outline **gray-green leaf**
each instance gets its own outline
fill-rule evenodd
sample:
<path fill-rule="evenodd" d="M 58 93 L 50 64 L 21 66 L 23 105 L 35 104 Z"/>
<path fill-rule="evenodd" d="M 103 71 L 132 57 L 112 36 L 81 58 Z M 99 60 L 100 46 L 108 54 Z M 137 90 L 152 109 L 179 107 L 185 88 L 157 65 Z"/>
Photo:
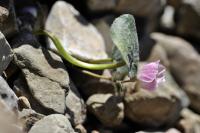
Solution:
<path fill-rule="evenodd" d="M 139 59 L 139 46 L 137 33 L 135 23 L 134 17 L 132 15 L 126 14 L 125 15 L 121 15 L 121 16 L 115 19 L 111 27 L 111 37 L 114 43 L 120 52 L 123 59 L 126 63 L 129 69 L 129 74 L 130 78 L 134 78 L 136 76 L 137 72 L 138 65 Z"/>

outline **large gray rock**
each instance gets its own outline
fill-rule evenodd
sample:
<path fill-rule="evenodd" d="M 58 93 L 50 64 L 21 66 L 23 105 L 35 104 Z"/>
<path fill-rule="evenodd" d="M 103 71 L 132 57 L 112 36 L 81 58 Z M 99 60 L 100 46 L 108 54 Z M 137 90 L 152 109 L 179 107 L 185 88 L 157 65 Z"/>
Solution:
<path fill-rule="evenodd" d="M 163 4 L 161 0 L 150 0 L 152 1 L 146 0 L 119 0 L 116 8 L 116 11 L 121 12 L 128 12 L 133 14 L 137 16 L 146 17 L 154 16 L 158 14 L 161 11 Z"/>
<path fill-rule="evenodd" d="M 75 126 L 81 124 L 86 120 L 86 106 L 83 99 L 81 97 L 77 89 L 72 82 L 70 85 L 70 89 L 68 95 L 67 94 L 65 101 L 66 99 L 66 116 L 68 116 L 70 121 L 74 127 Z"/>
<path fill-rule="evenodd" d="M 181 121 L 179 121 L 177 126 L 179 127 L 182 132 L 187 133 L 199 133 L 200 131 L 200 116 L 197 114 L 188 109 L 183 109 L 181 113 L 182 119 L 179 120 Z"/>
<path fill-rule="evenodd" d="M 46 22 L 45 29 L 53 33 L 58 37 L 66 51 L 67 51 L 72 55 L 82 59 L 87 60 L 103 59 L 107 57 L 105 50 L 104 41 L 102 37 L 95 27 L 91 24 L 87 22 L 73 6 L 63 1 L 57 1 L 53 6 L 48 17 Z M 51 48 L 55 50 L 55 47 L 52 41 L 49 40 L 50 49 Z"/>
<path fill-rule="evenodd" d="M 18 107 L 17 101 L 18 99 L 14 92 L 12 90 L 4 79 L 0 76 L 0 96 L 10 109 L 10 110 L 14 110 L 16 111 Z"/>
<path fill-rule="evenodd" d="M 152 131 L 146 132 L 148 131 L 140 131 L 135 133 L 181 133 L 181 132 L 174 128 L 170 128 L 172 129 L 168 129 L 167 131 Z"/>
<path fill-rule="evenodd" d="M 4 35 L 0 32 L 0 74 L 2 74 L 2 72 L 6 69 L 10 62 L 13 58 L 13 56 L 12 49 L 11 49 L 9 44 L 6 39 Z"/>
<path fill-rule="evenodd" d="M 90 96 L 87 101 L 87 105 L 90 112 L 91 112 L 106 126 L 111 127 L 120 125 L 124 117 L 124 105 L 122 101 L 122 98 L 118 96 L 115 96 L 111 94 L 95 94 L 91 96 Z"/>
<path fill-rule="evenodd" d="M 51 112 L 55 112 L 62 113 L 64 114 L 66 107 L 65 102 L 65 98 L 69 89 L 69 77 L 65 67 L 60 57 L 57 55 L 47 50 L 39 48 L 34 48 L 33 46 L 27 45 L 23 45 L 19 47 L 14 49 L 15 57 L 15 63 L 21 68 L 29 89 L 33 96 L 40 104 Z"/>
<path fill-rule="evenodd" d="M 172 124 L 179 118 L 181 109 L 184 107 L 188 106 L 189 102 L 189 101 L 186 95 L 177 85 L 169 74 L 167 74 L 166 77 L 166 82 L 159 86 L 158 87 L 155 92 L 150 92 L 146 90 L 142 89 L 140 89 L 137 91 L 135 90 L 134 83 L 127 83 L 126 82 L 125 87 L 127 90 L 126 94 L 124 98 L 125 104 L 125 113 L 126 117 L 135 122 L 146 126 L 154 127 L 158 127 L 166 125 L 170 125 Z"/>
<path fill-rule="evenodd" d="M 30 129 L 29 133 L 59 133 L 57 132 L 62 133 L 75 133 L 68 119 L 64 116 L 60 114 L 55 114 L 47 116 L 35 123 L 35 125 Z"/>
<path fill-rule="evenodd" d="M 16 16 L 14 5 L 14 1 L 12 0 L 6 0 L 8 1 L 3 0 L 3 1 L 4 2 L 0 3 L 1 4 L 4 3 L 6 10 L 10 11 L 9 12 L 6 16 L 4 15 L 5 17 L 1 19 L 3 21 L 0 21 L 0 31 L 2 31 L 5 36 L 8 37 L 9 37 L 17 33 L 18 32 L 18 28 Z M 1 16 L 1 12 L 0 14 Z"/>
<path fill-rule="evenodd" d="M 189 43 L 182 39 L 178 37 L 175 37 L 166 35 L 159 33 L 155 33 L 151 35 L 157 42 L 160 45 L 166 50 L 170 63 L 170 69 L 172 73 L 185 91 L 188 95 L 191 101 L 191 107 L 197 111 L 200 112 L 200 103 L 199 105 L 200 99 L 199 100 L 200 95 L 199 87 L 200 85 L 200 69 L 199 71 L 200 65 L 200 57 L 196 50 Z"/>

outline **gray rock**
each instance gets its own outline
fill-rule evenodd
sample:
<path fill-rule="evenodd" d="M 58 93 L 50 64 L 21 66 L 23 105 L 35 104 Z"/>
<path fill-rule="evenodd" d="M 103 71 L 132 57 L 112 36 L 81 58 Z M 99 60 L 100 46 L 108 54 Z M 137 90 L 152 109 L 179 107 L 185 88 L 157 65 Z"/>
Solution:
<path fill-rule="evenodd" d="M 18 117 L 21 122 L 21 123 L 23 127 L 23 131 L 28 132 L 33 125 L 38 121 L 44 117 L 44 115 L 38 113 L 31 109 L 23 109 L 20 113 L 19 111 L 19 115 Z"/>
<path fill-rule="evenodd" d="M 50 115 L 45 117 L 34 124 L 34 126 L 30 129 L 29 133 L 58 133 L 56 132 L 63 133 L 75 133 L 68 119 L 64 116 L 60 114 L 52 114 L 54 115 Z"/>
<path fill-rule="evenodd" d="M 57 1 L 53 6 L 48 17 L 46 22 L 45 29 L 53 33 L 59 38 L 65 49 L 67 51 L 72 55 L 85 60 L 88 60 L 103 59 L 107 57 L 105 50 L 104 41 L 102 37 L 95 27 L 91 24 L 86 21 L 73 6 L 63 1 Z M 51 40 L 49 43 L 50 44 L 50 48 L 55 50 L 55 47 Z"/>
<path fill-rule="evenodd" d="M 18 32 L 18 28 L 16 16 L 15 11 L 14 5 L 14 1 L 13 0 L 9 0 L 6 2 L 7 8 L 8 11 L 9 9 L 9 13 L 8 17 L 4 18 L 5 19 L 1 22 L 0 23 L 0 31 L 7 37 L 9 37 L 17 33 Z"/>
<path fill-rule="evenodd" d="M 15 112 L 18 107 L 17 101 L 18 99 L 14 92 L 12 90 L 4 79 L 0 76 L 0 93 L 1 99 L 5 100 L 4 101 L 11 110 L 15 110 Z"/>
<path fill-rule="evenodd" d="M 111 127 L 120 125 L 124 117 L 124 105 L 122 101 L 122 98 L 118 96 L 115 96 L 111 94 L 95 94 L 91 96 L 90 96 L 87 101 L 87 105 L 90 112 L 94 114 L 105 126 Z"/>
<path fill-rule="evenodd" d="M 124 98 L 125 104 L 125 113 L 126 117 L 135 122 L 144 126 L 154 127 L 158 127 L 166 125 L 172 125 L 179 118 L 181 109 L 189 104 L 189 101 L 186 95 L 177 85 L 169 74 L 167 74 L 166 77 L 166 82 L 158 86 L 158 87 L 155 92 L 150 92 L 146 90 L 142 89 L 140 89 L 137 91 L 135 90 L 134 83 L 126 83 L 124 87 L 128 90 L 127 91 Z"/>
<path fill-rule="evenodd" d="M 77 89 L 72 82 L 70 85 L 71 86 L 68 94 L 66 97 L 65 102 L 66 100 L 66 116 L 68 116 L 71 123 L 75 126 L 83 123 L 86 119 L 86 106 Z"/>
<path fill-rule="evenodd" d="M 128 12 L 133 14 L 137 16 L 146 17 L 154 16 L 160 12 L 163 7 L 163 4 L 161 0 L 150 0 L 152 1 L 146 0 L 119 0 L 118 5 L 117 3 L 116 11 L 121 12 Z"/>
<path fill-rule="evenodd" d="M 187 133 L 199 133 L 200 131 L 200 118 L 199 114 L 197 114 L 188 109 L 183 109 L 185 110 L 182 110 L 181 114 L 182 118 L 179 122 L 177 126 L 179 127 L 182 132 Z"/>
<path fill-rule="evenodd" d="M 98 11 L 113 10 L 114 9 L 117 3 L 117 1 L 115 0 L 87 0 L 87 5 L 90 10 L 94 11 Z"/>
<path fill-rule="evenodd" d="M 13 56 L 12 49 L 11 49 L 9 44 L 3 34 L 0 32 L 0 74 L 2 74 L 2 73 L 7 67 L 13 58 Z"/>
<path fill-rule="evenodd" d="M 35 48 L 29 45 L 23 45 L 19 47 L 14 49 L 15 57 L 15 62 L 22 70 L 24 76 L 27 82 L 28 87 L 33 96 L 40 104 L 51 112 L 56 112 L 65 114 L 64 113 L 66 108 L 65 101 L 65 97 L 69 88 L 69 77 L 64 65 L 60 57 L 57 55 L 47 50 L 39 48 Z"/>
<path fill-rule="evenodd" d="M 151 35 L 157 42 L 160 45 L 165 49 L 169 58 L 170 64 L 170 69 L 175 78 L 188 95 L 191 101 L 191 107 L 197 111 L 200 112 L 200 103 L 199 105 L 200 99 L 199 100 L 200 95 L 199 89 L 200 83 L 200 69 L 199 71 L 200 65 L 200 57 L 196 50 L 191 46 L 191 44 L 180 38 L 166 35 L 159 33 L 155 33 Z"/>

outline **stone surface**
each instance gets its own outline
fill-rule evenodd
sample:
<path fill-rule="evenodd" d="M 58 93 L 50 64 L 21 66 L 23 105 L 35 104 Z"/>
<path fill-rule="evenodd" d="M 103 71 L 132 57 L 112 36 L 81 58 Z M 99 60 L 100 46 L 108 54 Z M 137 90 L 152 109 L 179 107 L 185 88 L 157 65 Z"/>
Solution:
<path fill-rule="evenodd" d="M 127 91 L 124 98 L 125 104 L 125 113 L 126 117 L 135 122 L 144 126 L 153 127 L 158 127 L 166 125 L 172 125 L 179 118 L 181 109 L 188 106 L 189 102 L 189 101 L 186 95 L 177 85 L 169 74 L 167 74 L 166 77 L 166 82 L 159 86 L 158 87 L 155 92 L 150 92 L 146 90 L 142 89 L 137 90 L 136 91 L 133 83 L 126 83 L 124 87 L 128 90 Z"/>
<path fill-rule="evenodd" d="M 160 45 L 166 50 L 170 63 L 170 69 L 175 78 L 184 90 L 185 90 L 191 101 L 191 107 L 197 111 L 200 112 L 200 103 L 199 105 L 200 99 L 200 94 L 199 90 L 200 82 L 200 69 L 199 71 L 200 65 L 200 57 L 196 50 L 191 46 L 191 44 L 180 38 L 166 35 L 159 33 L 155 33 L 151 35 L 158 43 Z"/>
<path fill-rule="evenodd" d="M 146 0 L 119 0 L 116 8 L 116 11 L 121 12 L 131 13 L 137 16 L 146 17 L 148 17 L 153 16 L 157 14 L 161 11 L 162 7 L 163 4 L 161 0 L 150 0 L 152 1 Z"/>
<path fill-rule="evenodd" d="M 111 127 L 120 125 L 124 117 L 124 105 L 121 98 L 119 96 L 115 96 L 111 94 L 95 94 L 91 96 L 90 96 L 87 101 L 87 105 L 90 112 L 94 114 L 105 126 Z"/>
<path fill-rule="evenodd" d="M 73 126 L 75 126 L 79 124 L 81 124 L 85 121 L 86 117 L 86 106 L 76 87 L 75 87 L 73 83 L 71 83 L 70 86 L 71 86 L 67 96 L 66 97 L 65 102 L 66 100 L 66 116 L 68 116 L 70 121 L 71 122 Z"/>
<path fill-rule="evenodd" d="M 7 67 L 13 58 L 13 56 L 12 49 L 11 49 L 9 44 L 6 39 L 4 35 L 0 32 L 0 74 L 2 74 L 2 73 Z"/>
<path fill-rule="evenodd" d="M 29 133 L 58 133 L 56 132 L 63 133 L 75 133 L 70 123 L 66 117 L 60 114 L 55 114 L 47 116 L 35 123 L 33 127 L 30 129 Z"/>
<path fill-rule="evenodd" d="M 52 112 L 64 113 L 66 108 L 65 101 L 65 97 L 69 88 L 69 77 L 65 67 L 60 57 L 53 53 L 45 49 L 37 48 L 32 47 L 34 46 L 27 45 L 23 45 L 19 47 L 14 49 L 15 57 L 15 63 L 21 68 L 29 89 L 33 96 L 40 104 L 51 112 L 54 111 Z"/>
<path fill-rule="evenodd" d="M 17 100 L 18 99 L 14 92 L 12 90 L 4 79 L 0 76 L 0 96 L 10 109 L 10 110 L 14 110 L 16 111 L 18 107 Z"/>
<path fill-rule="evenodd" d="M 48 17 L 46 22 L 45 29 L 53 33 L 59 38 L 65 49 L 67 51 L 72 55 L 85 60 L 88 60 L 103 59 L 107 57 L 105 50 L 104 41 L 102 37 L 95 27 L 91 24 L 87 22 L 73 6 L 63 1 L 57 1 L 53 6 Z M 55 51 L 55 47 L 53 43 L 49 39 L 50 48 L 54 49 Z"/>
<path fill-rule="evenodd" d="M 33 125 L 38 121 L 44 117 L 44 115 L 38 113 L 31 109 L 23 109 L 20 113 L 19 111 L 19 115 L 18 117 L 21 122 L 23 127 L 23 131 L 28 132 Z"/>
<path fill-rule="evenodd" d="M 95 11 L 103 11 L 110 10 L 114 9 L 115 5 L 116 7 L 117 1 L 115 0 L 87 0 L 87 5 L 90 10 Z"/>
<path fill-rule="evenodd" d="M 18 32 L 18 28 L 16 16 L 14 5 L 14 1 L 13 0 L 9 0 L 9 2 L 7 1 L 6 3 L 7 7 L 6 7 L 8 11 L 9 9 L 9 13 L 8 17 L 4 18 L 5 19 L 1 22 L 0 23 L 0 30 L 6 37 L 10 37 Z M 4 1 L 6 0 L 2 0 Z"/>
<path fill-rule="evenodd" d="M 181 113 L 182 119 L 181 118 L 178 124 L 178 127 L 182 132 L 187 133 L 199 133 L 200 131 L 200 116 L 197 114 L 188 109 L 183 109 Z"/>

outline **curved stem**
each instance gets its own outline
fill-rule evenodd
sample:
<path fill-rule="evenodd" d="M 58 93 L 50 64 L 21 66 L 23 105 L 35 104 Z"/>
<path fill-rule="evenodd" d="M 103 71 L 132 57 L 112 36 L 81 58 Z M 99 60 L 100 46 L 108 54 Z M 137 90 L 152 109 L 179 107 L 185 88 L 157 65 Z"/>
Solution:
<path fill-rule="evenodd" d="M 98 64 L 105 63 L 109 63 L 113 62 L 113 59 L 111 58 L 105 58 L 107 59 L 103 59 L 91 60 L 86 60 L 85 62 Z M 80 58 L 80 60 L 81 60 L 81 59 Z"/>
<path fill-rule="evenodd" d="M 81 70 L 81 72 L 90 76 L 97 78 L 109 80 L 113 80 L 111 79 L 113 78 L 105 76 L 94 73 L 86 70 Z"/>
<path fill-rule="evenodd" d="M 47 35 L 53 42 L 59 52 L 60 55 L 69 62 L 74 65 L 82 68 L 93 70 L 98 70 L 111 69 L 119 67 L 125 65 L 125 63 L 123 62 L 115 63 L 115 62 L 108 64 L 93 64 L 84 62 L 77 59 L 73 57 L 68 53 L 66 52 L 61 43 L 53 34 L 47 31 L 41 30 L 43 31 L 38 31 L 34 33 L 38 34 Z"/>

